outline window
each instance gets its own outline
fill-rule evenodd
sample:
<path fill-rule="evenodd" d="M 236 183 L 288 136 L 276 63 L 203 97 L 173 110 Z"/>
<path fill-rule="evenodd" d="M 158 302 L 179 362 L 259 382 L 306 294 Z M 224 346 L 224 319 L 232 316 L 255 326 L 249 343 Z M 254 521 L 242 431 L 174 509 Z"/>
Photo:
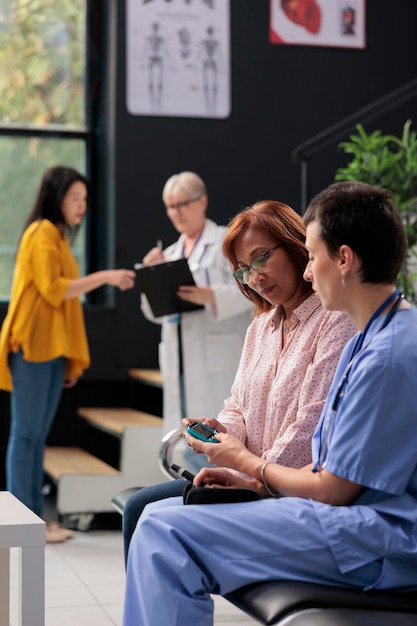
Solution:
<path fill-rule="evenodd" d="M 2 226 L 0 230 L 0 300 L 9 298 L 17 244 L 27 215 L 32 207 L 42 174 L 47 167 L 59 164 L 71 166 L 86 174 L 87 162 L 88 132 L 86 74 L 87 0 L 2 0 L 0 7 L 0 210 Z M 81 274 L 85 269 L 85 236 L 83 228 L 75 239 L 74 252 L 78 260 Z"/>

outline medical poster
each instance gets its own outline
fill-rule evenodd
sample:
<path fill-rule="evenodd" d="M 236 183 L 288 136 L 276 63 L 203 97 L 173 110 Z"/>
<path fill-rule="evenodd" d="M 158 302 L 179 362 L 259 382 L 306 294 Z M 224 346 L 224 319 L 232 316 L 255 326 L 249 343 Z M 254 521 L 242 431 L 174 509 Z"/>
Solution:
<path fill-rule="evenodd" d="M 270 0 L 270 42 L 274 44 L 287 45 L 299 45 L 356 48 L 361 49 L 365 48 L 365 16 L 366 0 Z"/>
<path fill-rule="evenodd" d="M 231 110 L 230 68 L 230 0 L 126 0 L 127 110 L 133 115 L 214 118 L 227 118 Z"/>

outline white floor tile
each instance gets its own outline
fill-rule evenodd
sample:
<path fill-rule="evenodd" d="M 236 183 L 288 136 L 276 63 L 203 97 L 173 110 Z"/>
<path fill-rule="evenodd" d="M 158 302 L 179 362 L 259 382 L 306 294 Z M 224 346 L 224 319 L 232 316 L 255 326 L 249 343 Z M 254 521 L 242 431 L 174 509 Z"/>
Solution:
<path fill-rule="evenodd" d="M 45 566 L 45 587 L 78 587 L 82 581 L 80 580 L 80 576 L 64 561 L 51 563 L 46 559 Z"/>
<path fill-rule="evenodd" d="M 107 605 L 103 606 L 103 609 L 109 616 L 113 621 L 116 626 L 122 626 L 123 612 L 123 604 L 120 604 L 116 605 Z"/>
<path fill-rule="evenodd" d="M 125 573 L 123 555 L 122 532 L 113 530 L 105 531 L 92 530 L 87 532 L 75 532 L 73 539 L 60 544 L 47 544 L 45 552 L 45 626 L 122 626 L 123 605 L 125 586 Z M 257 623 L 220 596 L 213 596 L 215 608 L 214 622 L 215 626 L 255 626 Z M 11 550 L 11 614 L 12 624 L 17 622 L 17 550 Z"/>
<path fill-rule="evenodd" d="M 125 576 L 124 571 L 121 567 L 119 562 L 112 559 L 106 559 L 105 555 L 92 557 L 79 557 L 72 559 L 68 559 L 68 563 L 79 578 L 79 580 L 88 586 L 95 585 L 115 584 L 116 585 L 121 585 L 125 583 Z"/>
<path fill-rule="evenodd" d="M 120 605 L 124 603 L 125 583 L 121 584 L 104 584 L 100 585 L 92 584 L 89 585 L 89 589 L 100 605 Z"/>
<path fill-rule="evenodd" d="M 70 607 L 93 606 L 97 606 L 101 604 L 90 590 L 86 587 L 82 585 L 77 586 L 67 587 L 54 587 L 50 586 L 45 588 L 45 605 L 46 609 L 54 607 Z"/>
<path fill-rule="evenodd" d="M 115 623 L 105 611 L 102 607 L 97 606 L 93 607 L 49 608 L 46 612 L 45 626 L 114 626 Z"/>
<path fill-rule="evenodd" d="M 69 568 L 76 573 L 80 581 L 87 585 L 124 585 L 125 579 L 122 536 L 120 531 L 90 531 L 85 533 L 75 533 L 73 539 L 57 546 L 57 550 Z"/>

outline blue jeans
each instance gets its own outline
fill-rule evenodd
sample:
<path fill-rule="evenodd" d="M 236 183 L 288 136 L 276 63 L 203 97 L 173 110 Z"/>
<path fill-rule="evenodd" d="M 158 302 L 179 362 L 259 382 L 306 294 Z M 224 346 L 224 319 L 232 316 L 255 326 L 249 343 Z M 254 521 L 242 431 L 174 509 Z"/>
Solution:
<path fill-rule="evenodd" d="M 168 498 L 182 495 L 183 490 L 187 483 L 187 481 L 181 478 L 179 479 L 170 481 L 163 483 L 141 488 L 128 499 L 124 509 L 122 527 L 123 525 L 123 532 L 125 563 L 127 563 L 127 558 L 130 542 L 138 521 L 146 505 L 152 502 Z"/>
<path fill-rule="evenodd" d="M 43 459 L 45 443 L 57 409 L 62 392 L 65 370 L 65 358 L 61 357 L 47 362 L 35 363 L 24 360 L 22 351 L 9 354 L 9 362 L 13 383 L 13 391 L 11 395 L 11 425 L 6 457 L 7 490 L 12 493 L 36 514 L 41 516 L 43 504 L 42 488 L 43 484 Z"/>
<path fill-rule="evenodd" d="M 141 488 L 128 499 L 125 505 L 122 524 L 123 530 L 125 564 L 127 563 L 127 558 L 130 542 L 138 521 L 146 505 L 152 502 L 181 495 L 187 482 L 187 481 L 182 478 L 166 482 Z M 184 453 L 184 466 L 193 473 L 197 474 L 201 467 L 210 466 L 205 455 L 197 455 L 191 449 L 187 448 Z"/>

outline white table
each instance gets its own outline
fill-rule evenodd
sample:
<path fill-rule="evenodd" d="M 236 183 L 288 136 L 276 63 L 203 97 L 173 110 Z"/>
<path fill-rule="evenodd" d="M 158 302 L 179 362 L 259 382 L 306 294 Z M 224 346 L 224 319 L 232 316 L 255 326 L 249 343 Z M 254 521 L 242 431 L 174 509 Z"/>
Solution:
<path fill-rule="evenodd" d="M 0 626 L 9 626 L 10 622 L 10 548 L 15 547 L 19 549 L 18 570 L 18 626 L 44 626 L 45 616 L 45 522 L 23 504 L 9 492 L 0 490 Z"/>

